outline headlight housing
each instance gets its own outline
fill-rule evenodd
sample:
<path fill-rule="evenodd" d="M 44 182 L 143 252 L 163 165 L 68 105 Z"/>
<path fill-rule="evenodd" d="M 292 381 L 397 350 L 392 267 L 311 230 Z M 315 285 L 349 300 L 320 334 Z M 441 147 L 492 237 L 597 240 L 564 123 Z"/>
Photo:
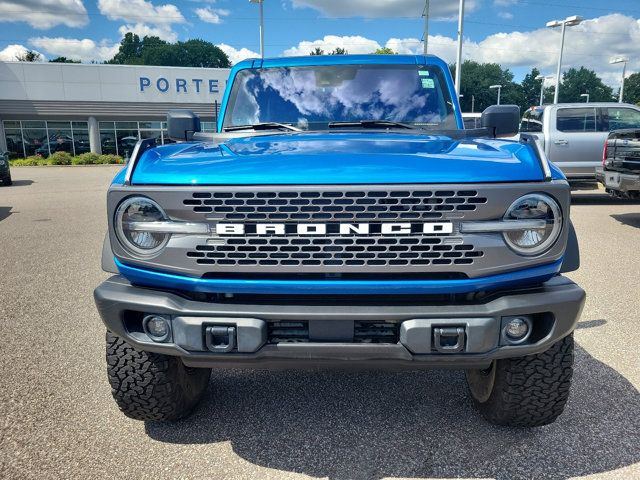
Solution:
<path fill-rule="evenodd" d="M 144 223 L 165 221 L 168 217 L 157 203 L 146 197 L 136 196 L 124 200 L 118 207 L 115 214 L 115 231 L 120 243 L 129 251 L 136 256 L 149 257 L 158 253 L 166 246 L 171 234 L 144 230 Z"/>
<path fill-rule="evenodd" d="M 539 228 L 533 228 L 505 231 L 503 235 L 505 241 L 510 248 L 520 255 L 531 256 L 540 255 L 552 247 L 560 235 L 562 228 L 562 212 L 557 202 L 549 196 L 544 194 L 528 194 L 515 201 L 509 208 L 504 217 L 504 221 L 523 220 L 545 220 L 545 225 Z"/>

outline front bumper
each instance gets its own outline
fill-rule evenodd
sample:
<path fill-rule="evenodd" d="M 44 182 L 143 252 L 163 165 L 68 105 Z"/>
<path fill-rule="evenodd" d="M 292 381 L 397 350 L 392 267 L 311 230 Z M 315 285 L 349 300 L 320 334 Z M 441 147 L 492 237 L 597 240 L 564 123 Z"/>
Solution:
<path fill-rule="evenodd" d="M 521 356 L 541 352 L 574 330 L 584 304 L 586 292 L 569 280 L 558 275 L 537 287 L 504 292 L 475 303 L 419 302 L 413 297 L 405 303 L 394 301 L 392 306 L 367 301 L 366 296 L 352 302 L 335 302 L 329 297 L 323 302 L 276 295 L 254 302 L 222 301 L 212 302 L 196 301 L 170 292 L 133 286 L 123 277 L 116 275 L 101 284 L 94 292 L 97 307 L 106 327 L 139 349 L 181 357 L 186 366 L 211 367 L 290 368 L 331 365 L 347 366 L 423 368 L 427 367 L 482 368 L 495 359 Z M 352 343 L 341 341 L 339 332 L 335 338 L 301 343 L 269 343 L 269 326 L 275 322 L 300 320 L 313 324 L 316 331 L 325 329 L 332 335 L 348 322 L 380 321 L 398 324 L 399 338 L 395 343 Z M 509 344 L 502 333 L 505 317 L 529 314 L 533 320 L 532 335 L 526 342 L 518 345 Z M 236 349 L 226 353 L 213 353 L 206 348 L 205 330 L 211 326 L 233 327 L 237 336 Z M 145 314 L 164 315 L 171 323 L 172 335 L 166 343 L 155 343 L 139 326 Z M 433 348 L 435 329 L 463 330 L 463 346 L 461 351 L 446 354 Z"/>

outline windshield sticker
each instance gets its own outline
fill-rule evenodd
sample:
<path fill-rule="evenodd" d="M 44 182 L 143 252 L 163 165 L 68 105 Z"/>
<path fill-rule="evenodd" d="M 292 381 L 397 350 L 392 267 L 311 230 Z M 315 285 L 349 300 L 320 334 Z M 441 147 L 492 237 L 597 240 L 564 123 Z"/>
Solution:
<path fill-rule="evenodd" d="M 429 76 L 429 71 L 425 70 L 419 70 L 418 72 L 419 76 Z"/>
<path fill-rule="evenodd" d="M 435 87 L 435 83 L 433 79 L 427 79 L 423 78 L 422 81 L 422 87 L 425 89 L 434 89 Z"/>

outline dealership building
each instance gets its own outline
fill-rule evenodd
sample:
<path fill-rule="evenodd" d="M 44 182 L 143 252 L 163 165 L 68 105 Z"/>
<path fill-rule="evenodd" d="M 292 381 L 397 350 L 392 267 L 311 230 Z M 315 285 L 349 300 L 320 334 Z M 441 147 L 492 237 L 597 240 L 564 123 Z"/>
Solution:
<path fill-rule="evenodd" d="M 34 155 L 47 156 L 57 151 L 66 151 L 76 155 L 87 152 L 115 154 L 128 158 L 137 139 L 157 138 L 159 143 L 164 143 L 166 138 L 166 115 L 168 110 L 176 108 L 190 109 L 201 117 L 204 131 L 212 131 L 229 73 L 228 69 L 49 63 L 0 62 L 0 153 L 9 152 L 11 159 Z"/>

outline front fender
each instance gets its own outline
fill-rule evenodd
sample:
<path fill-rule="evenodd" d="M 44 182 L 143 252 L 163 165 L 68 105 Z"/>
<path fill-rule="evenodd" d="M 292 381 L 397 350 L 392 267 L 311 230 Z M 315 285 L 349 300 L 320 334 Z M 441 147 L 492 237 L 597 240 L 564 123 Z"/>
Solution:
<path fill-rule="evenodd" d="M 111 247 L 109 234 L 107 232 L 104 239 L 102 252 L 101 263 L 102 270 L 106 272 L 111 273 L 118 274 L 119 272 L 114 260 L 114 255 Z"/>
<path fill-rule="evenodd" d="M 579 245 L 575 229 L 571 221 L 569 223 L 569 229 L 567 241 L 567 245 L 560 273 L 572 272 L 578 270 L 580 266 L 580 256 Z"/>

